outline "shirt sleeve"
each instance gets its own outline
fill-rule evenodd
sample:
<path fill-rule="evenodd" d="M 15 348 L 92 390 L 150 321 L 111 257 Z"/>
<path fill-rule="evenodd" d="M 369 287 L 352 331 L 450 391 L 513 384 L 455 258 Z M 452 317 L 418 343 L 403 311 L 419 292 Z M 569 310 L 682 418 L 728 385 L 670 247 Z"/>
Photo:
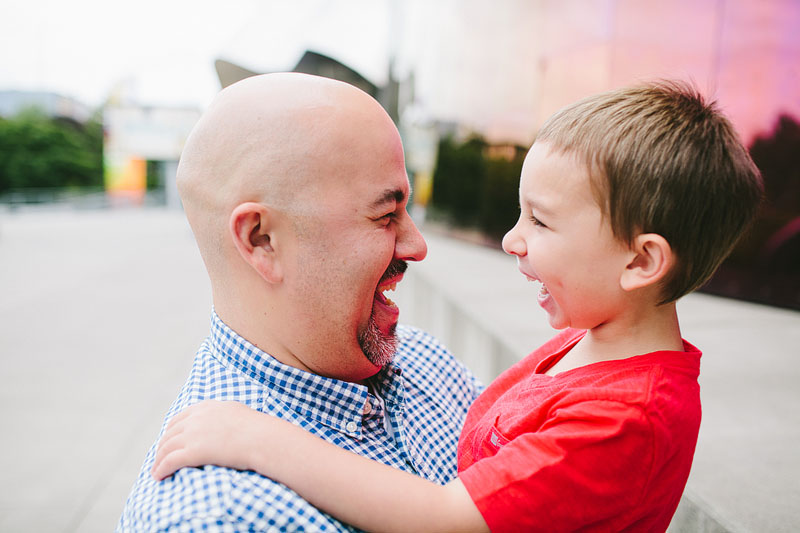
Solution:
<path fill-rule="evenodd" d="M 483 448 L 474 451 L 484 457 L 458 475 L 492 531 L 575 531 L 594 523 L 603 522 L 612 528 L 617 517 L 627 520 L 626 513 L 637 505 L 647 484 L 653 464 L 653 431 L 647 418 L 639 406 L 611 400 L 591 400 L 557 408 L 540 428 L 509 439 L 493 426 L 472 444 Z"/>
<path fill-rule="evenodd" d="M 299 532 L 304 531 L 357 531 L 315 508 L 290 489 L 279 483 L 266 479 L 252 471 L 240 471 L 209 465 L 201 468 L 184 468 L 165 480 L 155 481 L 146 473 L 147 478 L 141 480 L 128 503 L 116 530 L 117 533 L 132 533 L 146 531 L 192 532 L 199 531 L 240 533 L 255 531 Z"/>

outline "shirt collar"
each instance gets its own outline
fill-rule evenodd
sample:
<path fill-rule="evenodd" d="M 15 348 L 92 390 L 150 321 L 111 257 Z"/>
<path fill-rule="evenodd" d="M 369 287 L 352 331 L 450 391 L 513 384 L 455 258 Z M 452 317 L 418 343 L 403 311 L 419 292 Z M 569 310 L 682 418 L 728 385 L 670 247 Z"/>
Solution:
<path fill-rule="evenodd" d="M 368 397 L 368 387 L 358 384 L 317 375 L 283 364 L 239 335 L 221 320 L 212 309 L 210 339 L 213 356 L 226 366 L 230 367 L 260 383 L 269 390 L 270 396 L 279 400 L 303 418 L 310 418 L 344 433 L 356 436 L 360 434 L 363 409 Z M 402 383 L 400 368 L 390 363 L 369 380 L 373 388 L 389 406 L 400 406 L 402 402 Z"/>

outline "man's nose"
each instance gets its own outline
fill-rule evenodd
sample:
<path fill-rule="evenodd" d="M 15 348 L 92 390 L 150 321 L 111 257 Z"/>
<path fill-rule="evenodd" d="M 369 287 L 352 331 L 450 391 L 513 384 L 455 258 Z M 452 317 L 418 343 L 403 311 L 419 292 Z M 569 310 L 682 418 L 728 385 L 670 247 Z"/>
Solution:
<path fill-rule="evenodd" d="M 427 256 L 427 245 L 422 235 L 413 221 L 409 214 L 405 212 L 398 230 L 395 248 L 395 258 L 410 261 L 421 261 Z"/>

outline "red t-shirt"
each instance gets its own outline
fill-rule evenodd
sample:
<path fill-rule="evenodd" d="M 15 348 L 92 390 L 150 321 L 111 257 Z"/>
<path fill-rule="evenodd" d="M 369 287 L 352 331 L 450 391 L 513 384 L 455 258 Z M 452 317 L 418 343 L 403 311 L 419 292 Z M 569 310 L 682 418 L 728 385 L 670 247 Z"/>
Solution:
<path fill-rule="evenodd" d="M 660 351 L 619 360 L 595 363 L 550 376 L 543 374 L 583 337 L 585 331 L 565 330 L 497 378 L 476 400 L 469 411 L 458 447 L 459 476 L 491 531 L 666 531 L 686 484 L 696 444 L 701 415 L 698 383 L 700 351 L 684 340 L 684 352 Z"/>

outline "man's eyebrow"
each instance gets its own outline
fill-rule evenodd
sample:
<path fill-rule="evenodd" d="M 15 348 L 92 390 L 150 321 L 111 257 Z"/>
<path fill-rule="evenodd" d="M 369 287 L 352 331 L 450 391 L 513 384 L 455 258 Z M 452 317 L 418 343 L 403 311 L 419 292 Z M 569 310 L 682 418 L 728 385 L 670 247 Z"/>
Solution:
<path fill-rule="evenodd" d="M 402 203 L 405 198 L 405 194 L 402 190 L 398 189 L 386 189 L 379 198 L 370 205 L 370 208 L 376 209 L 386 204 L 393 202 Z"/>

